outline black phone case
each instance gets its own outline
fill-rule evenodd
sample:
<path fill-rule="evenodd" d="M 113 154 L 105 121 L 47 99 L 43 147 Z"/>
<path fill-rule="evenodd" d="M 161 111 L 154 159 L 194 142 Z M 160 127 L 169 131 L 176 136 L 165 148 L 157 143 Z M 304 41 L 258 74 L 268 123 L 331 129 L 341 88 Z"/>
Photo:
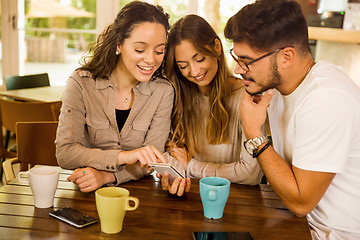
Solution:
<path fill-rule="evenodd" d="M 87 215 L 69 207 L 63 207 L 65 208 L 57 209 L 59 210 L 49 212 L 49 215 L 65 222 L 69 224 L 78 228 L 81 228 L 97 222 L 97 219 L 93 217 Z"/>
<path fill-rule="evenodd" d="M 193 232 L 193 239 L 196 240 L 221 240 L 253 240 L 253 238 L 249 232 Z"/>

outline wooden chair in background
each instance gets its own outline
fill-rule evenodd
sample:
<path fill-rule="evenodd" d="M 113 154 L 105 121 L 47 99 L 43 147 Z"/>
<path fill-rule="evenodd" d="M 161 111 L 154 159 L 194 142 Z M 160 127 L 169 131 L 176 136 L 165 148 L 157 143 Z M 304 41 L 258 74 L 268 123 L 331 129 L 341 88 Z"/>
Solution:
<path fill-rule="evenodd" d="M 12 90 L 28 88 L 42 87 L 46 86 L 50 86 L 50 82 L 49 77 L 47 73 L 40 73 L 38 74 L 27 75 L 19 76 L 15 75 L 13 76 L 9 76 L 9 75 L 4 77 L 5 81 L 6 89 L 8 90 Z M 10 135 L 10 131 L 8 130 L 6 132 L 5 143 L 5 147 L 7 150 L 9 141 Z"/>
<path fill-rule="evenodd" d="M 57 121 L 58 117 L 59 109 L 62 103 L 56 102 L 52 103 L 42 102 L 24 102 L 9 100 L 0 97 L 0 154 L 1 162 L 6 158 L 16 157 L 16 153 L 11 152 L 5 147 L 3 139 L 3 128 L 12 132 L 16 133 L 16 123 L 19 122 L 47 121 Z M 0 178 L 2 175 L 2 169 L 0 164 Z"/>
<path fill-rule="evenodd" d="M 35 165 L 41 165 L 58 166 L 55 154 L 55 142 L 56 134 L 58 123 L 57 121 L 43 121 L 39 122 L 18 122 L 16 125 L 17 158 L 8 159 L 2 163 L 5 177 L 6 184 L 7 183 L 16 177 L 14 172 L 13 165 L 20 162 L 20 171 L 26 171 Z"/>

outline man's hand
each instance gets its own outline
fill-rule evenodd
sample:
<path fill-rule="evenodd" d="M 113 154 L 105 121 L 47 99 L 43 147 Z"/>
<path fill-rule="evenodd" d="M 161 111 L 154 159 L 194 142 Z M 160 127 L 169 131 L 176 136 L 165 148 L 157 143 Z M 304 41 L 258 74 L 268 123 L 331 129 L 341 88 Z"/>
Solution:
<path fill-rule="evenodd" d="M 273 93 L 273 89 L 268 89 L 263 96 L 258 95 L 256 96 L 252 96 L 245 92 L 243 99 L 240 105 L 241 120 L 244 132 L 247 139 L 251 139 L 256 137 L 262 134 L 261 127 L 265 123 L 266 117 L 266 112 L 271 100 Z"/>

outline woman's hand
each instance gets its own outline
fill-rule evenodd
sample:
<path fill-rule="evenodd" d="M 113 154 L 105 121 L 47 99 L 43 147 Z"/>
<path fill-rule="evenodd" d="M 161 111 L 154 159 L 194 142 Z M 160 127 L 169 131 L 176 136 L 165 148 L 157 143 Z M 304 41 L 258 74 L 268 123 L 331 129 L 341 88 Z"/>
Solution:
<path fill-rule="evenodd" d="M 148 146 L 130 151 L 121 151 L 118 156 L 118 160 L 117 163 L 118 165 L 127 164 L 134 164 L 138 162 L 139 162 L 140 166 L 143 167 L 148 167 L 148 163 L 151 162 L 161 162 L 166 163 L 166 161 L 162 153 L 157 149 L 153 146 Z"/>
<path fill-rule="evenodd" d="M 186 149 L 184 148 L 177 147 L 175 144 L 170 150 L 170 155 L 176 158 L 183 166 L 185 170 L 187 169 L 189 160 L 188 157 L 188 153 Z"/>
<path fill-rule="evenodd" d="M 161 175 L 157 173 L 157 177 L 161 179 L 161 181 L 162 189 L 167 191 L 171 194 L 175 194 L 179 196 L 181 196 L 185 193 L 183 192 L 189 192 L 191 187 L 191 182 L 190 178 L 182 179 L 184 178 L 179 177 L 175 178 L 175 180 L 170 184 L 168 177 L 169 177 L 168 173 L 165 173 L 162 177 Z"/>
<path fill-rule="evenodd" d="M 74 170 L 74 171 L 67 179 L 68 181 L 72 181 L 73 183 L 77 184 L 82 192 L 88 192 L 93 191 L 101 187 L 105 184 L 113 182 L 116 180 L 115 176 L 112 172 L 100 171 L 90 167 L 85 167 L 87 168 L 81 168 Z"/>

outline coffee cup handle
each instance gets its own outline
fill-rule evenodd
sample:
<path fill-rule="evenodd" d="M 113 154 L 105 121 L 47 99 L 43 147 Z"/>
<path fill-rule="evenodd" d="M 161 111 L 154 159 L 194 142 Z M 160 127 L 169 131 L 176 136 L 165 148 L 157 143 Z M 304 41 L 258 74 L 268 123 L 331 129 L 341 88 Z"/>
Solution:
<path fill-rule="evenodd" d="M 139 199 L 135 197 L 127 197 L 126 201 L 125 210 L 131 210 L 129 211 L 133 210 L 137 209 L 137 208 L 139 204 Z M 134 206 L 130 206 L 130 201 L 134 202 Z"/>
<path fill-rule="evenodd" d="M 210 190 L 209 193 L 209 200 L 211 201 L 215 201 L 216 199 L 216 190 Z"/>
<path fill-rule="evenodd" d="M 22 174 L 23 176 L 23 174 L 28 176 L 28 173 L 30 172 L 26 171 L 27 172 L 23 171 L 21 172 L 19 172 L 18 175 L 18 180 L 22 183 L 29 184 L 29 181 L 28 180 L 24 180 L 21 176 Z"/>

